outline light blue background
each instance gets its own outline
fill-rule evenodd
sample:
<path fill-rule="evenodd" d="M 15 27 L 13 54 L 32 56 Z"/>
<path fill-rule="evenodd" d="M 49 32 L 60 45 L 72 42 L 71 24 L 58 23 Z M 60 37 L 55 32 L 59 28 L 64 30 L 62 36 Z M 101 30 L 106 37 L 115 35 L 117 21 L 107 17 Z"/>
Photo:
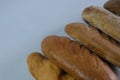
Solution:
<path fill-rule="evenodd" d="M 43 38 L 49 35 L 55 34 L 58 35 L 66 36 L 65 32 L 64 31 L 64 26 L 69 23 L 72 22 L 83 22 L 81 17 L 81 13 L 84 8 L 89 6 L 92 5 L 96 5 L 101 6 L 108 0 L 0 0 L 0 80 L 34 80 L 34 78 L 30 75 L 26 62 L 27 56 L 32 52 L 36 51 L 41 52 L 40 48 L 40 44 Z"/>

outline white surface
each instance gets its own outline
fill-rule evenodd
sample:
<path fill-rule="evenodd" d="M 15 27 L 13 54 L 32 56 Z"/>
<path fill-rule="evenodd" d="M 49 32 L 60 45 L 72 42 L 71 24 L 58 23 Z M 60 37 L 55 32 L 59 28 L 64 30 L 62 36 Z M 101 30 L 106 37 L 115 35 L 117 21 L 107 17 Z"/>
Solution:
<path fill-rule="evenodd" d="M 69 23 L 72 22 L 83 22 L 81 18 L 81 13 L 84 8 L 91 5 L 96 5 L 101 6 L 108 0 L 0 0 L 0 80 L 34 80 L 34 79 L 30 74 L 27 67 L 26 60 L 28 55 L 32 52 L 36 51 L 41 52 L 40 48 L 40 44 L 43 38 L 47 36 L 48 35 L 54 34 L 59 35 L 66 35 L 64 31 L 64 26 Z"/>

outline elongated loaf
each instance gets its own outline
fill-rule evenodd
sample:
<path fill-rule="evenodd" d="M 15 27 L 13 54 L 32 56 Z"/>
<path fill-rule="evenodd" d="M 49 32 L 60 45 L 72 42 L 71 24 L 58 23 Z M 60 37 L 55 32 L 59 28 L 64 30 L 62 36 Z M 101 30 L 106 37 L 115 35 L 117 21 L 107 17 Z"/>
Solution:
<path fill-rule="evenodd" d="M 109 68 L 107 64 L 106 64 L 97 56 L 91 52 L 85 47 L 74 41 L 73 41 L 66 37 L 53 36 L 49 36 L 45 38 L 42 42 L 42 50 L 45 55 L 46 55 L 49 60 L 57 65 L 61 68 L 68 73 L 72 75 L 78 80 L 118 80 L 118 79 L 111 69 Z"/>
<path fill-rule="evenodd" d="M 31 53 L 28 57 L 27 62 L 29 70 L 34 78 L 37 80 L 59 80 L 59 76 L 61 75 L 62 70 L 54 64 L 49 61 L 44 58 L 46 57 L 44 57 L 38 52 L 33 52 L 35 53 Z"/>
<path fill-rule="evenodd" d="M 90 24 L 97 28 L 106 33 L 115 39 L 120 42 L 120 17 L 117 16 L 105 9 L 100 7 L 91 6 L 86 8 L 85 9 L 82 14 L 83 19 L 89 23 Z"/>
<path fill-rule="evenodd" d="M 111 0 L 107 1 L 104 5 L 104 8 L 110 11 L 115 14 L 120 16 L 120 0 Z"/>
<path fill-rule="evenodd" d="M 30 54 L 27 59 L 27 62 L 29 70 L 33 77 L 37 80 L 75 80 L 75 78 L 74 78 L 70 75 L 66 73 L 63 73 L 63 70 L 61 69 L 56 65 L 52 63 L 47 59 L 44 57 L 38 52 L 34 52 Z"/>
<path fill-rule="evenodd" d="M 111 40 L 106 37 L 106 35 L 104 36 L 102 32 L 102 34 L 97 31 L 94 27 L 88 27 L 87 25 L 80 23 L 71 23 L 69 24 L 68 24 L 65 28 L 66 33 L 77 40 L 82 43 L 91 50 L 93 51 L 98 55 L 102 57 L 108 61 L 119 67 L 120 67 L 120 45 L 118 45 L 119 43 L 117 44 L 112 38 Z"/>

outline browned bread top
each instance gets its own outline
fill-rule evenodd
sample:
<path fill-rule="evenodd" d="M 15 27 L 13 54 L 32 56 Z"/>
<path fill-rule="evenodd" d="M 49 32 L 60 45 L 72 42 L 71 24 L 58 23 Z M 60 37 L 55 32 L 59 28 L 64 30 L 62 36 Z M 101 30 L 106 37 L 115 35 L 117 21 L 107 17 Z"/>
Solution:
<path fill-rule="evenodd" d="M 94 52 L 98 55 L 110 62 L 119 67 L 120 67 L 120 45 L 119 43 L 115 43 L 115 39 L 114 41 L 112 38 L 110 40 L 107 36 L 107 35 L 104 34 L 99 32 L 96 28 L 92 27 L 88 27 L 87 25 L 80 23 L 72 23 L 68 24 L 65 28 L 66 33 L 75 39 L 83 44 L 88 48 Z"/>
<path fill-rule="evenodd" d="M 79 80 L 118 80 L 116 76 L 113 72 L 108 66 L 108 65 L 103 62 L 100 58 L 91 52 L 85 47 L 81 45 L 80 46 L 77 42 L 73 41 L 66 37 L 53 36 L 49 36 L 45 38 L 42 42 L 42 49 L 43 53 L 47 56 L 49 60 L 57 65 L 63 69 L 68 73 L 72 75 Z"/>
<path fill-rule="evenodd" d="M 82 14 L 83 19 L 93 26 L 102 31 L 105 33 L 107 33 L 107 34 L 115 39 L 120 42 L 120 17 L 117 16 L 105 9 L 100 7 L 95 6 L 92 6 L 85 8 Z"/>

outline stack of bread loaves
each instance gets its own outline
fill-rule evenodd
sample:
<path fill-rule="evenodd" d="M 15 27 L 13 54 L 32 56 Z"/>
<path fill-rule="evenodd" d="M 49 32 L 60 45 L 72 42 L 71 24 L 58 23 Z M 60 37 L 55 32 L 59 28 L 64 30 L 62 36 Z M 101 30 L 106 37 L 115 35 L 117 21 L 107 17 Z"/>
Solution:
<path fill-rule="evenodd" d="M 103 59 L 119 67 L 120 67 L 120 17 L 103 8 L 95 6 L 92 6 L 85 8 L 82 14 L 83 19 L 89 24 L 77 23 L 71 23 L 66 25 L 65 28 L 65 32 L 70 36 L 76 40 L 71 40 L 70 38 L 63 36 L 51 35 L 47 37 L 43 40 L 41 45 L 42 51 L 45 55 L 45 57 L 43 57 L 40 53 L 36 52 L 33 53 L 29 55 L 27 61 L 29 69 L 31 73 L 35 78 L 37 80 L 118 80 L 117 76 L 116 75 L 108 65 L 107 63 L 102 60 Z"/>

